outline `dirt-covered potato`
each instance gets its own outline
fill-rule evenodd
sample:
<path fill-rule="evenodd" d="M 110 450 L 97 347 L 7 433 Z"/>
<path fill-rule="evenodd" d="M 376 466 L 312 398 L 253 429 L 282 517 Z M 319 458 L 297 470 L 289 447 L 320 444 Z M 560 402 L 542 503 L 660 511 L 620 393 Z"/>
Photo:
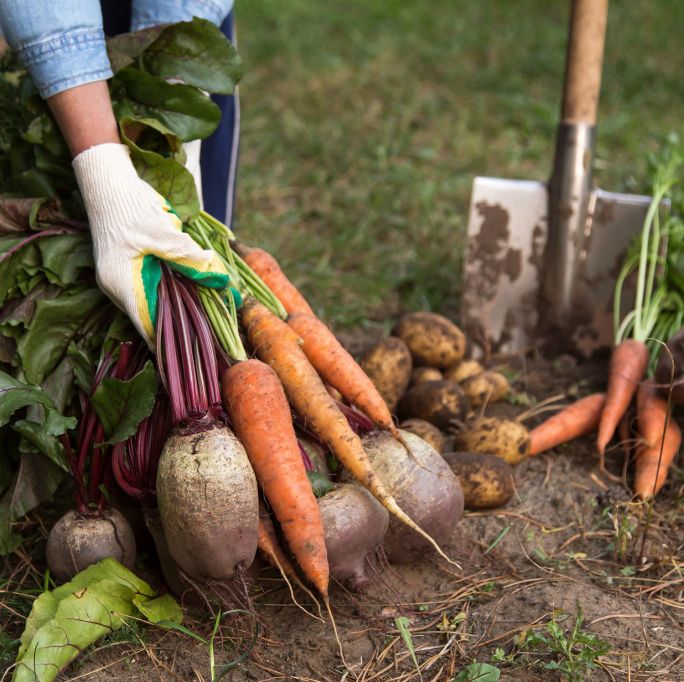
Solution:
<path fill-rule="evenodd" d="M 413 369 L 409 385 L 410 387 L 426 381 L 438 381 L 443 379 L 442 373 L 438 368 L 424 366 L 422 367 L 417 367 Z"/>
<path fill-rule="evenodd" d="M 375 386 L 389 407 L 390 411 L 394 411 L 399 400 L 406 390 L 409 384 L 413 365 L 410 351 L 402 340 L 394 337 L 390 337 L 377 344 L 367 351 L 361 360 L 360 364 Z"/>
<path fill-rule="evenodd" d="M 456 435 L 453 447 L 454 451 L 466 451 L 496 455 L 513 466 L 529 455 L 530 444 L 529 431 L 517 421 L 490 417 L 477 419 L 465 429 Z"/>
<path fill-rule="evenodd" d="M 462 389 L 458 384 L 448 381 L 442 380 L 423 382 L 408 390 L 399 403 L 399 414 L 402 419 L 418 418 L 429 422 L 440 428 L 446 429 L 455 421 L 459 421 L 463 419 L 468 409 L 468 402 Z"/>
<path fill-rule="evenodd" d="M 446 445 L 445 438 L 440 429 L 429 422 L 421 419 L 408 419 L 400 424 L 401 429 L 417 435 L 433 447 L 436 451 L 441 453 Z"/>
<path fill-rule="evenodd" d="M 425 365 L 440 368 L 447 368 L 462 359 L 466 349 L 466 338 L 462 331 L 450 320 L 440 315 L 426 312 L 415 312 L 406 314 L 399 319 L 392 332 L 394 336 L 400 338 L 408 347 L 416 365 Z"/>
<path fill-rule="evenodd" d="M 496 508 L 504 505 L 510 500 L 514 492 L 513 472 L 511 466 L 497 455 L 466 452 L 452 452 L 442 455 L 459 479 L 463 493 L 465 508 L 471 510 Z"/>
<path fill-rule="evenodd" d="M 493 371 L 485 371 L 464 381 L 461 385 L 472 407 L 481 405 L 485 402 L 496 402 L 503 399 L 510 392 L 510 385 L 507 379 L 503 374 Z"/>
<path fill-rule="evenodd" d="M 460 383 L 465 381 L 484 372 L 485 370 L 483 366 L 476 360 L 465 359 L 447 368 L 444 372 L 444 379 Z"/>

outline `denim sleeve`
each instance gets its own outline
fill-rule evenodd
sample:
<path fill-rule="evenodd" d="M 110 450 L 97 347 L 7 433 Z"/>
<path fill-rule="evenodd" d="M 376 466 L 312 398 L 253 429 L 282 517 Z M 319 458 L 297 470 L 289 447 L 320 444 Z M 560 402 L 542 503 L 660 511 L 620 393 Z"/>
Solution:
<path fill-rule="evenodd" d="M 42 97 L 46 98 L 70 88 L 87 83 L 110 78 L 112 73 L 106 50 L 99 0 L 0 0 L 0 23 L 8 43 L 19 55 L 32 77 Z"/>
<path fill-rule="evenodd" d="M 157 25 L 182 21 L 187 21 L 194 17 L 204 18 L 220 26 L 233 7 L 233 0 L 132 0 L 132 21 L 131 30 L 137 30 Z"/>

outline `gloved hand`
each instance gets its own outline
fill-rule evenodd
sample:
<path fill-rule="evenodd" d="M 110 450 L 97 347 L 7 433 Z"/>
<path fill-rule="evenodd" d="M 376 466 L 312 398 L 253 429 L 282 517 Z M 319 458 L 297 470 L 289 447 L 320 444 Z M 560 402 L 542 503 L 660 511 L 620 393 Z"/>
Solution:
<path fill-rule="evenodd" d="M 123 145 L 110 143 L 91 147 L 75 157 L 73 166 L 89 219 L 93 241 L 97 280 L 101 288 L 119 308 L 127 314 L 149 345 L 153 347 L 157 305 L 157 288 L 161 275 L 160 259 L 201 285 L 222 289 L 227 286 L 228 276 L 218 256 L 212 251 L 203 250 L 187 235 L 181 231 L 182 225 L 164 198 L 139 177 L 130 159 L 128 148 Z"/>

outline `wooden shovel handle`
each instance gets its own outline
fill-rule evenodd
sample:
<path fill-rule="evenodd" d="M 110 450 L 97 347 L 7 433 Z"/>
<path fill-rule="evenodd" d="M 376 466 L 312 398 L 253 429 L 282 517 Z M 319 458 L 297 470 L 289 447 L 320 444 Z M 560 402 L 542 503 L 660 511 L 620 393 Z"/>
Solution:
<path fill-rule="evenodd" d="M 562 119 L 564 123 L 583 123 L 592 125 L 596 123 L 598 101 L 600 90 L 608 6 L 608 0 L 573 0 L 567 54 L 564 95 L 562 109 Z"/>

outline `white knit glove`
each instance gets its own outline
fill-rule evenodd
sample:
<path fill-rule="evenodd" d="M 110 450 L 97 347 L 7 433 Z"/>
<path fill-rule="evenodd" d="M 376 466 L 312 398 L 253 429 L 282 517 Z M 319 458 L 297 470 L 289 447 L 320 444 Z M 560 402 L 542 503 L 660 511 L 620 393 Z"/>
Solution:
<path fill-rule="evenodd" d="M 138 176 L 129 155 L 129 149 L 123 145 L 110 143 L 95 146 L 79 154 L 72 163 L 83 198 L 91 229 L 98 284 L 117 306 L 127 314 L 148 344 L 153 347 L 157 304 L 157 289 L 161 275 L 160 259 L 201 285 L 224 289 L 229 279 L 220 260 L 214 252 L 201 249 L 190 237 L 181 231 L 182 224 L 164 198 Z"/>
<path fill-rule="evenodd" d="M 200 164 L 201 140 L 193 140 L 182 144 L 186 155 L 185 167 L 193 176 L 200 206 L 203 209 L 201 165 Z"/>

